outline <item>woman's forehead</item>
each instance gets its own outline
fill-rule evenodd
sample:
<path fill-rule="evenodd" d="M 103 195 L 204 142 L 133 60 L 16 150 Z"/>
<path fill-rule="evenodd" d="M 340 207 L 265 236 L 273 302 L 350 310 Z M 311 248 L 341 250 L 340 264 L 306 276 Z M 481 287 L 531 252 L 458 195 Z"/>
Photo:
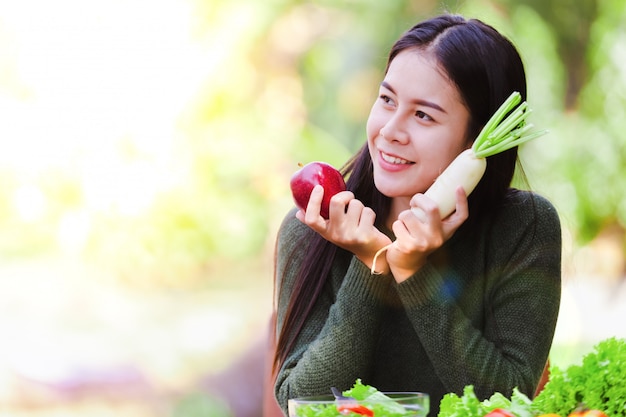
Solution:
<path fill-rule="evenodd" d="M 461 97 L 456 84 L 451 80 L 446 72 L 441 66 L 439 62 L 433 54 L 419 49 L 412 48 L 401 52 L 390 62 L 384 81 L 395 90 L 401 90 L 408 95 L 424 95 L 436 97 L 442 96 L 446 96 L 452 99 L 460 101 Z"/>

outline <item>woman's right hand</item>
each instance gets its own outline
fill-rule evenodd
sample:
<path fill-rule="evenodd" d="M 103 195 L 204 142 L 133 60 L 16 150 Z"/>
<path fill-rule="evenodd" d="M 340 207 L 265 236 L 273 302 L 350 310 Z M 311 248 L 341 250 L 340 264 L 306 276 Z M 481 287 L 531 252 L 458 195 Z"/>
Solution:
<path fill-rule="evenodd" d="M 469 216 L 467 197 L 463 188 L 459 187 L 456 191 L 456 209 L 452 214 L 444 219 L 441 219 L 437 204 L 423 194 L 416 194 L 411 201 L 411 206 L 420 208 L 425 213 L 425 220 L 421 220 L 410 210 L 402 211 L 392 227 L 396 240 L 387 251 L 386 258 L 396 281 L 401 282 L 407 279 L 421 268 L 427 261 L 428 256 L 443 245 L 450 238 Z"/>
<path fill-rule="evenodd" d="M 320 214 L 321 204 L 324 192 L 323 186 L 317 185 L 312 191 L 306 211 L 298 210 L 296 217 L 314 230 L 327 240 L 340 247 L 351 252 L 367 266 L 371 269 L 376 252 L 383 247 L 391 243 L 389 238 L 374 226 L 376 215 L 372 209 L 363 205 L 361 201 L 357 200 L 351 191 L 343 191 L 333 196 L 330 201 L 329 212 L 329 219 L 324 219 Z M 389 273 L 389 268 L 383 257 L 377 260 L 376 271 L 380 273 Z"/>

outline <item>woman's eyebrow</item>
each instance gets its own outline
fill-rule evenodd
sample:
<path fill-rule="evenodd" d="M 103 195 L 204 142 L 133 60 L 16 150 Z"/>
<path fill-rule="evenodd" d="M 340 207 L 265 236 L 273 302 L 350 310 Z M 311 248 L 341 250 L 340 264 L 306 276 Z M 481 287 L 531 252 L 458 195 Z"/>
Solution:
<path fill-rule="evenodd" d="M 430 101 L 424 100 L 416 99 L 411 101 L 412 104 L 422 105 L 428 107 L 432 108 L 439 111 L 447 114 L 447 113 L 442 107 L 435 103 Z M 390 84 L 385 81 L 381 81 L 381 86 L 382 86 L 392 92 L 392 93 L 397 95 L 397 94 Z"/>

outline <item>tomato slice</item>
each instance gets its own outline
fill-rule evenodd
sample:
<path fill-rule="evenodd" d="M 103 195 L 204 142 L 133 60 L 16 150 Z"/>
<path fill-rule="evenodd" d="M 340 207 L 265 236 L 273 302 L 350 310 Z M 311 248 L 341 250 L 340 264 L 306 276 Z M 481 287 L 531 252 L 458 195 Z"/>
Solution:
<path fill-rule="evenodd" d="M 338 410 L 341 414 L 346 414 L 353 413 L 358 414 L 369 417 L 374 417 L 374 412 L 370 409 L 362 405 L 354 404 L 342 404 L 337 406 Z"/>
<path fill-rule="evenodd" d="M 500 408 L 496 408 L 490 412 L 485 415 L 484 417 L 515 417 L 515 415 L 509 411 L 505 409 Z"/>
<path fill-rule="evenodd" d="M 578 408 L 568 415 L 568 417 L 608 417 L 607 414 L 600 410 L 594 409 L 588 409 L 584 407 L 578 407 Z"/>

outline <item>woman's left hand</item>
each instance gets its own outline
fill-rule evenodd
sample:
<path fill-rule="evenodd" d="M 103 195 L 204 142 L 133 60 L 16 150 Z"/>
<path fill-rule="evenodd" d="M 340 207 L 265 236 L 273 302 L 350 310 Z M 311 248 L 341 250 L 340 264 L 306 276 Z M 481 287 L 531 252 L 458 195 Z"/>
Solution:
<path fill-rule="evenodd" d="M 381 248 L 389 244 L 392 240 L 374 226 L 376 215 L 371 208 L 367 207 L 349 191 L 340 192 L 331 198 L 329 208 L 329 219 L 324 219 L 320 214 L 320 207 L 324 191 L 321 186 L 316 186 L 312 191 L 306 211 L 299 210 L 296 215 L 298 219 L 309 226 L 327 240 L 342 248 L 351 252 L 366 265 L 371 268 L 375 254 Z M 386 273 L 389 268 L 381 264 L 379 270 Z"/>
<path fill-rule="evenodd" d="M 414 196 L 411 201 L 411 207 L 418 207 L 423 210 L 427 220 L 423 222 L 416 217 L 411 210 L 406 210 L 400 213 L 397 220 L 391 226 L 397 240 L 387 249 L 386 258 L 392 273 L 397 282 L 401 282 L 407 279 L 419 270 L 426 262 L 429 255 L 443 245 L 456 231 L 467 218 L 469 214 L 467 198 L 463 188 L 459 187 L 456 191 L 456 210 L 445 219 L 441 219 L 436 203 L 421 193 Z"/>

